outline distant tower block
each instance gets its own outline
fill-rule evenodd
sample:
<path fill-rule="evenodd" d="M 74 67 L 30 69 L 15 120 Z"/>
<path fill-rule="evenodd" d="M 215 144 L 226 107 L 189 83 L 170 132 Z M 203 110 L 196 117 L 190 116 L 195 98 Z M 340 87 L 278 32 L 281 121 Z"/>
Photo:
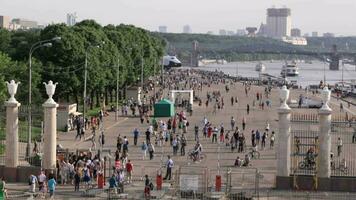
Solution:
<path fill-rule="evenodd" d="M 329 67 L 330 70 L 339 70 L 339 66 L 340 56 L 337 51 L 337 46 L 335 45 L 333 45 L 332 50 L 333 51 L 331 57 L 331 61 Z"/>
<path fill-rule="evenodd" d="M 194 40 L 192 44 L 192 49 L 193 47 L 192 52 L 191 65 L 194 67 L 198 67 L 199 65 L 199 42 L 195 40 Z"/>
<path fill-rule="evenodd" d="M 256 35 L 257 28 L 255 27 L 247 27 L 246 29 L 248 33 L 248 36 L 251 37 L 255 37 Z"/>

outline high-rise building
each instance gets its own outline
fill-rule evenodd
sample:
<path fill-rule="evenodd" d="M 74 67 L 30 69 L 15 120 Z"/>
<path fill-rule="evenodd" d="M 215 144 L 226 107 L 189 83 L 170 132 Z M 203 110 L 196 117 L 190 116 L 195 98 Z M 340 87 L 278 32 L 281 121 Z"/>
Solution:
<path fill-rule="evenodd" d="M 276 38 L 281 39 L 279 38 L 287 37 L 291 36 L 291 25 L 292 27 L 291 19 L 291 10 L 288 8 L 271 8 L 267 9 L 267 18 L 266 22 L 267 34 L 268 37 Z"/>
<path fill-rule="evenodd" d="M 38 23 L 35 21 L 28 20 L 26 19 L 17 18 L 12 20 L 12 23 L 15 24 L 21 28 L 19 29 L 27 29 L 38 28 Z"/>
<path fill-rule="evenodd" d="M 226 36 L 227 35 L 227 31 L 224 29 L 220 29 L 219 31 L 219 35 Z"/>
<path fill-rule="evenodd" d="M 77 14 L 75 13 L 68 13 L 67 16 L 67 25 L 70 26 L 74 26 L 76 23 L 77 18 Z"/>
<path fill-rule="evenodd" d="M 159 32 L 163 33 L 167 33 L 167 26 L 162 26 L 164 25 L 158 27 Z"/>
<path fill-rule="evenodd" d="M 293 28 L 292 30 L 291 28 L 291 36 L 294 37 L 301 37 L 301 30 L 297 28 Z"/>
<path fill-rule="evenodd" d="M 192 33 L 192 30 L 190 26 L 189 25 L 185 25 L 183 28 L 183 33 L 187 33 L 188 34 Z"/>
<path fill-rule="evenodd" d="M 314 31 L 313 33 L 312 31 L 312 37 L 318 37 L 318 32 Z"/>
<path fill-rule="evenodd" d="M 0 28 L 9 29 L 10 23 L 10 18 L 6 16 L 0 16 Z"/>

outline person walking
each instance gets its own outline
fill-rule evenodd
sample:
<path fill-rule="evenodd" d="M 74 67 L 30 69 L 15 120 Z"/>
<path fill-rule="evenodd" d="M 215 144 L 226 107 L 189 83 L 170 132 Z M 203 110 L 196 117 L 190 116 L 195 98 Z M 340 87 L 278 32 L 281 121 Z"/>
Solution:
<path fill-rule="evenodd" d="M 244 116 L 242 119 L 242 127 L 243 131 L 245 131 L 246 125 L 246 119 Z"/>
<path fill-rule="evenodd" d="M 0 181 L 0 200 L 3 200 L 8 198 L 7 196 L 6 183 L 3 176 L 2 178 L 1 176 Z"/>
<path fill-rule="evenodd" d="M 212 135 L 212 142 L 213 144 L 215 140 L 215 143 L 217 143 L 217 139 L 218 129 L 215 127 L 214 127 Z"/>
<path fill-rule="evenodd" d="M 152 143 L 148 143 L 148 148 L 150 160 L 152 160 L 154 157 L 154 150 L 155 152 L 154 145 Z"/>
<path fill-rule="evenodd" d="M 270 149 L 273 149 L 274 145 L 275 137 L 275 133 L 273 130 L 270 137 Z"/>
<path fill-rule="evenodd" d="M 170 155 L 167 156 L 168 158 L 166 165 L 167 170 L 166 175 L 163 180 L 171 180 L 172 173 L 172 169 L 174 165 L 174 163 L 170 156 Z"/>
<path fill-rule="evenodd" d="M 250 109 L 249 103 L 248 105 L 247 103 L 246 112 L 247 110 L 247 115 L 249 115 Z"/>
<path fill-rule="evenodd" d="M 266 143 L 267 134 L 265 131 L 262 136 L 261 147 L 262 150 L 264 150 Z"/>
<path fill-rule="evenodd" d="M 185 148 L 187 144 L 186 143 L 187 141 L 185 135 L 186 134 L 182 134 L 182 136 L 180 140 L 181 145 L 181 149 L 180 150 L 181 156 L 185 156 Z"/>
<path fill-rule="evenodd" d="M 137 144 L 138 138 L 140 134 L 139 130 L 137 129 L 139 128 L 135 128 L 133 132 L 134 138 L 134 143 L 135 147 Z"/>
<path fill-rule="evenodd" d="M 38 181 L 37 177 L 35 175 L 31 174 L 29 177 L 29 191 L 33 193 L 35 193 L 36 188 L 36 184 Z"/>
<path fill-rule="evenodd" d="M 55 188 L 57 184 L 54 178 L 55 177 L 50 177 L 50 179 L 49 179 L 47 184 L 48 186 L 48 190 L 50 195 L 50 199 L 54 199 L 55 189 Z"/>
<path fill-rule="evenodd" d="M 126 164 L 127 180 L 127 182 L 130 183 L 132 182 L 133 165 L 131 162 L 131 160 L 128 160 L 128 162 Z"/>
<path fill-rule="evenodd" d="M 79 191 L 80 187 L 80 182 L 81 178 L 79 170 L 77 169 L 74 176 L 74 191 Z"/>
<path fill-rule="evenodd" d="M 148 147 L 145 141 L 143 141 L 141 147 L 142 152 L 143 156 L 143 160 L 145 160 Z"/>
<path fill-rule="evenodd" d="M 45 191 L 46 179 L 47 179 L 44 173 L 45 172 L 41 170 L 40 174 L 38 176 L 39 192 L 40 191 L 44 197 L 45 195 L 46 189 Z"/>
<path fill-rule="evenodd" d="M 123 143 L 123 152 L 124 154 L 128 153 L 128 148 L 129 142 L 126 136 L 124 136 Z"/>
<path fill-rule="evenodd" d="M 230 125 L 231 123 L 231 130 L 233 131 L 235 127 L 236 122 L 233 116 L 231 116 Z"/>
<path fill-rule="evenodd" d="M 256 144 L 259 145 L 260 143 L 261 136 L 259 130 L 256 130 Z"/>
<path fill-rule="evenodd" d="M 113 190 L 115 194 L 117 191 L 117 187 L 118 187 L 116 178 L 115 174 L 112 174 L 111 178 L 109 180 L 109 190 Z"/>
<path fill-rule="evenodd" d="M 337 152 L 338 156 L 340 156 L 342 152 L 343 141 L 342 140 L 339 136 L 337 142 Z"/>
<path fill-rule="evenodd" d="M 120 154 L 121 152 L 123 141 L 122 136 L 121 138 L 120 133 L 117 138 L 117 149 Z"/>
<path fill-rule="evenodd" d="M 196 124 L 195 123 L 194 130 L 194 140 L 197 141 L 199 140 L 199 126 Z"/>

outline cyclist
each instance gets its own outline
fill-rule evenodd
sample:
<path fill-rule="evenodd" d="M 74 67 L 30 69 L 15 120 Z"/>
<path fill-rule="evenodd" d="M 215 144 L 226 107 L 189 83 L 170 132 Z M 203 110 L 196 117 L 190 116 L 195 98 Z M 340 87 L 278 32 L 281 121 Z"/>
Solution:
<path fill-rule="evenodd" d="M 315 159 L 314 150 L 311 146 L 311 148 L 309 148 L 306 154 L 306 159 L 307 163 L 311 168 L 315 163 Z"/>
<path fill-rule="evenodd" d="M 202 145 L 198 142 L 197 142 L 192 153 L 193 159 L 195 161 L 199 159 L 200 159 L 200 154 L 202 150 Z"/>

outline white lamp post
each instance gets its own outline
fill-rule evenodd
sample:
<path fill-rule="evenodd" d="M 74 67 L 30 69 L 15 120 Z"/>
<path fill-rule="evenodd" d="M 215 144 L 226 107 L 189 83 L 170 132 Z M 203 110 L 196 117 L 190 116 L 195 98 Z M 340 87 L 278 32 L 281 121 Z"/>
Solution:
<path fill-rule="evenodd" d="M 330 101 L 331 92 L 328 88 L 328 87 L 325 86 L 322 91 L 321 94 L 322 95 L 321 98 L 322 96 L 323 105 L 321 109 L 324 110 L 330 110 L 332 109 L 328 106 L 328 102 Z"/>
<path fill-rule="evenodd" d="M 280 98 L 282 101 L 282 103 L 280 107 L 282 109 L 289 109 L 291 108 L 287 105 L 287 101 L 289 98 L 289 91 L 285 85 L 280 89 Z"/>

